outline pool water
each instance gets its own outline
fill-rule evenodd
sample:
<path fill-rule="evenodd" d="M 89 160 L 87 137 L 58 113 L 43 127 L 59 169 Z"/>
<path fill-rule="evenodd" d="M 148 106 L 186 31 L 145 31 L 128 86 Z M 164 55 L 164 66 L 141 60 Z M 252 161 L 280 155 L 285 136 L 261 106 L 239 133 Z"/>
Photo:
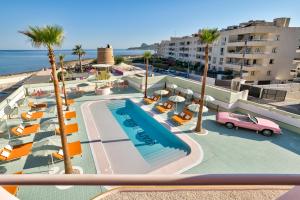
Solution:
<path fill-rule="evenodd" d="M 147 162 L 152 166 L 160 166 L 174 161 L 189 154 L 190 150 L 189 146 L 181 140 L 175 135 L 157 121 L 143 110 L 137 105 L 129 99 L 124 100 L 113 100 L 107 103 L 107 106 L 112 113 L 114 117 L 120 125 L 138 151 Z"/>

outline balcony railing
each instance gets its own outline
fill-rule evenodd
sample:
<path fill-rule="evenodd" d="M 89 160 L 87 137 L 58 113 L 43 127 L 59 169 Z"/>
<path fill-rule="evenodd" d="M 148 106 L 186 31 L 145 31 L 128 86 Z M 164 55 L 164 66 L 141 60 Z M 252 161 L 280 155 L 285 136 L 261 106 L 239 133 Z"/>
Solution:
<path fill-rule="evenodd" d="M 53 175 L 31 174 L 27 174 L 19 175 L 13 174 L 11 175 L 1 175 L 0 181 L 0 185 L 300 185 L 300 174 L 221 174 L 199 175 L 103 175 L 95 174 L 73 175 Z"/>
<path fill-rule="evenodd" d="M 228 43 L 243 42 L 247 42 L 245 41 L 250 42 L 258 42 L 273 41 L 277 41 L 274 39 L 230 39 Z"/>

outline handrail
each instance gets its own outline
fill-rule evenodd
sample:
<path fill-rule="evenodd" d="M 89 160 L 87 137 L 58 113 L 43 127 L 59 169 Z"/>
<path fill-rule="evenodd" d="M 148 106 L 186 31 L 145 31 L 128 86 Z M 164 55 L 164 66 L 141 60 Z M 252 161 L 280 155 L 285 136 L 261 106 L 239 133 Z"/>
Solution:
<path fill-rule="evenodd" d="M 70 175 L 53 175 L 31 174 L 24 174 L 20 175 L 13 174 L 9 175 L 0 175 L 0 185 L 111 185 L 115 185 L 119 186 L 124 185 L 161 185 L 159 186 L 166 185 L 300 185 L 300 174 L 221 174 L 199 175 L 102 175 L 98 174 Z"/>

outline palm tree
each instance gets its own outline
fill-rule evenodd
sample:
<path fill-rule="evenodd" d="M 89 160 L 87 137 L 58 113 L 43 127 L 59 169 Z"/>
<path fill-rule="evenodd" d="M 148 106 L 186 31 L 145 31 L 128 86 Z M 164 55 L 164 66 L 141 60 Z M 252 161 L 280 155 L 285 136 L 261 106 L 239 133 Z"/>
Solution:
<path fill-rule="evenodd" d="M 81 61 L 82 55 L 83 57 L 86 53 L 82 48 L 82 46 L 80 45 L 75 45 L 75 48 L 72 49 L 73 52 L 71 53 L 74 55 L 78 55 L 78 58 L 80 67 L 80 71 L 83 72 L 82 67 L 82 59 Z"/>
<path fill-rule="evenodd" d="M 57 109 L 58 120 L 59 124 L 62 147 L 64 155 L 64 159 L 65 173 L 70 175 L 73 171 L 71 160 L 69 155 L 69 151 L 67 147 L 67 139 L 65 133 L 65 126 L 62 105 L 62 100 L 60 96 L 58 80 L 56 70 L 56 63 L 54 51 L 53 46 L 61 46 L 64 36 L 64 32 L 62 27 L 55 25 L 53 26 L 47 26 L 43 27 L 33 26 L 29 26 L 27 30 L 23 31 L 18 31 L 23 34 L 29 38 L 33 46 L 38 48 L 42 46 L 46 47 L 48 51 L 48 55 L 49 61 L 51 65 L 52 71 L 52 76 L 56 101 Z"/>
<path fill-rule="evenodd" d="M 146 71 L 145 86 L 144 97 L 147 98 L 147 89 L 148 75 L 148 71 L 149 59 L 150 59 L 152 55 L 150 51 L 145 51 L 143 56 L 146 61 Z"/>
<path fill-rule="evenodd" d="M 218 30 L 219 29 L 204 29 L 199 32 L 199 40 L 203 43 L 205 44 L 205 65 L 203 73 L 201 93 L 201 98 L 199 101 L 200 106 L 199 111 L 197 123 L 195 131 L 200 133 L 204 132 L 202 130 L 202 119 L 204 103 L 205 90 L 206 86 L 206 80 L 208 68 L 208 57 L 209 45 L 213 43 L 218 38 L 220 34 Z"/>
<path fill-rule="evenodd" d="M 63 87 L 63 91 L 64 95 L 65 105 L 67 106 L 66 110 L 68 111 L 69 110 L 69 106 L 67 102 L 67 96 L 65 84 L 64 75 L 64 60 L 65 56 L 64 54 L 60 54 L 59 57 L 60 64 L 61 70 L 61 78 Z"/>

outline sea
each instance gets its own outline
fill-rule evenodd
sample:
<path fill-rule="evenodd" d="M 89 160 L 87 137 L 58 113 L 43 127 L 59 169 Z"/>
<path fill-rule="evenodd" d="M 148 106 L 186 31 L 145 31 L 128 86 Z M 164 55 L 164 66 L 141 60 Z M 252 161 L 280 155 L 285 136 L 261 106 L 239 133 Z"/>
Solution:
<path fill-rule="evenodd" d="M 46 67 L 49 67 L 49 63 L 46 50 L 0 50 L 0 75 L 5 75 L 22 73 L 27 72 L 36 71 Z M 146 51 L 142 50 L 136 50 L 118 49 L 114 49 L 114 56 L 131 55 L 141 55 Z M 78 59 L 78 56 L 72 54 L 72 50 L 57 50 L 55 51 L 57 62 L 58 60 L 58 54 L 65 54 L 65 61 L 76 60 Z M 83 59 L 96 58 L 97 50 L 85 50 L 86 54 Z"/>

